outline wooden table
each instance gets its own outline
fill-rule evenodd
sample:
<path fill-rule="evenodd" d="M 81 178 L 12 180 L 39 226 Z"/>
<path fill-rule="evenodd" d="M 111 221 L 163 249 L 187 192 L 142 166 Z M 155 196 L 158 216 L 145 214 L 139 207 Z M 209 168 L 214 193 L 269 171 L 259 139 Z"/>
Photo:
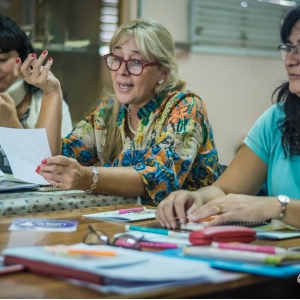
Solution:
<path fill-rule="evenodd" d="M 0 193 L 0 215 L 9 215 L 30 214 L 38 212 L 52 211 L 65 210 L 69 210 L 81 208 L 96 207 L 124 204 L 135 204 L 139 201 L 137 197 L 127 197 L 113 196 L 89 193 L 85 193 L 84 191 L 52 191 L 44 192 L 32 190 L 24 191 Z"/>
<path fill-rule="evenodd" d="M 278 279 L 267 277 L 245 274 L 239 279 L 231 282 L 227 282 L 218 284 L 208 283 L 192 286 L 180 286 L 161 290 L 157 290 L 137 295 L 126 295 L 126 298 L 226 298 L 299 298 L 300 292 L 300 285 L 297 281 L 297 277 L 282 279 Z M 0 216 L 0 250 L 9 247 L 39 245 L 70 244 L 79 243 L 88 231 L 88 224 L 92 224 L 96 228 L 100 228 L 105 231 L 111 236 L 118 232 L 124 232 L 124 223 L 111 223 L 81 217 L 82 215 L 92 213 L 111 210 L 111 207 L 89 208 L 62 211 L 44 212 L 31 214 L 29 218 L 75 220 L 79 221 L 77 231 L 65 233 L 61 232 L 43 232 L 9 231 L 8 229 L 15 217 L 13 216 Z M 0 298 L 109 298 L 124 298 L 124 295 L 108 294 L 104 294 L 81 287 L 75 286 L 63 281 L 50 277 L 46 277 L 27 272 L 21 272 L 19 273 L 9 274 L 0 276 Z M 286 248 L 294 246 L 300 245 L 300 239 L 291 239 L 283 241 L 269 243 L 278 245 Z M 141 225 L 155 225 L 155 220 L 135 222 Z M 117 205 L 112 209 L 118 209 L 136 206 L 137 205 Z M 257 241 L 257 243 L 263 244 L 267 241 Z M 28 218 L 28 214 L 23 216 L 17 216 Z"/>

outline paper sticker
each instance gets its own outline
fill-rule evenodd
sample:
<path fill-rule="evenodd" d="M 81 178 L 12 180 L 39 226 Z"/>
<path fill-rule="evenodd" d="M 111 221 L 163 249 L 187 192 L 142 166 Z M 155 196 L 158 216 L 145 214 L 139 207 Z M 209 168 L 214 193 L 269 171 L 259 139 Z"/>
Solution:
<path fill-rule="evenodd" d="M 72 220 L 53 220 L 33 219 L 17 218 L 16 220 L 15 218 L 12 224 L 9 228 L 9 230 L 19 230 L 40 231 L 44 231 L 65 232 L 69 232 L 76 231 L 77 227 L 78 221 Z"/>

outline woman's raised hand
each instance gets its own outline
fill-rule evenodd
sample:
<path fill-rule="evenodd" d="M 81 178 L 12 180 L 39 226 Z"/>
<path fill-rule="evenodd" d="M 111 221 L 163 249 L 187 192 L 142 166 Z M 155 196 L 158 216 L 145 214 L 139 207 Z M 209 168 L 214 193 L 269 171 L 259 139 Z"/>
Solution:
<path fill-rule="evenodd" d="M 59 90 L 59 93 L 61 89 L 59 80 L 54 76 L 50 69 L 53 63 L 53 59 L 51 57 L 47 60 L 48 51 L 44 50 L 41 55 L 37 58 L 36 54 L 34 53 L 29 54 L 25 61 L 22 63 L 20 59 L 21 58 L 17 58 L 15 63 L 14 70 L 14 75 L 19 77 L 25 80 L 29 84 L 33 85 L 39 88 L 47 95 Z"/>

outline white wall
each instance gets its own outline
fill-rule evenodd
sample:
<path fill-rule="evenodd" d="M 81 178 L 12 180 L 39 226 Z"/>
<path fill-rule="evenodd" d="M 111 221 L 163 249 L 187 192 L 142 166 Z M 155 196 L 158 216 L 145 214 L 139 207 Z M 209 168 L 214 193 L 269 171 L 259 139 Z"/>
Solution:
<path fill-rule="evenodd" d="M 249 57 L 240 57 L 225 55 L 208 55 L 197 53 L 193 53 L 178 49 L 176 52 L 180 75 L 187 80 L 188 86 L 202 98 L 207 106 L 209 117 L 213 127 L 216 145 L 219 151 L 220 162 L 226 164 L 232 160 L 236 149 L 255 121 L 260 116 L 263 111 L 271 105 L 271 95 L 273 91 L 286 77 L 283 60 L 275 58 Z M 150 17 L 160 22 L 170 31 L 176 42 L 186 42 L 188 39 L 188 0 L 142 0 L 143 13 L 142 17 Z"/>

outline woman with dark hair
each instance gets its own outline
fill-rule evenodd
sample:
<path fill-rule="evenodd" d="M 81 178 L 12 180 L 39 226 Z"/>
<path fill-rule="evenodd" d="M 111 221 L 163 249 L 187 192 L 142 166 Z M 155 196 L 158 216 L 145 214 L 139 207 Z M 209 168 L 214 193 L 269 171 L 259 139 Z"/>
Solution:
<path fill-rule="evenodd" d="M 272 219 L 281 219 L 286 223 L 300 228 L 300 97 L 300 7 L 296 7 L 286 14 L 282 20 L 281 33 L 282 44 L 278 48 L 281 58 L 285 60 L 285 64 L 288 80 L 275 90 L 273 94 L 274 104 L 264 112 L 254 125 L 244 140 L 244 144 L 228 167 L 215 183 L 208 187 L 203 188 L 196 191 L 179 191 L 172 193 L 159 204 L 157 211 L 157 219 L 162 226 L 175 228 L 175 215 L 183 224 L 187 220 L 196 221 L 214 215 L 218 215 L 207 225 L 216 225 L 226 221 L 234 220 L 251 221 L 260 221 Z M 256 194 L 266 180 L 268 187 L 268 197 L 257 197 Z"/>
<path fill-rule="evenodd" d="M 43 92 L 38 88 L 32 85 L 26 83 L 23 79 L 19 78 L 13 74 L 14 67 L 16 59 L 19 58 L 23 61 L 27 58 L 29 54 L 35 55 L 34 50 L 26 35 L 15 22 L 5 15 L 0 14 L 0 126 L 12 128 L 38 128 L 38 122 L 42 101 Z M 68 105 L 63 100 L 62 105 L 63 113 L 62 118 L 61 135 L 64 136 L 71 132 L 72 128 L 71 118 Z M 11 173 L 11 169 L 3 151 L 0 146 L 0 169 L 6 173 Z"/>

